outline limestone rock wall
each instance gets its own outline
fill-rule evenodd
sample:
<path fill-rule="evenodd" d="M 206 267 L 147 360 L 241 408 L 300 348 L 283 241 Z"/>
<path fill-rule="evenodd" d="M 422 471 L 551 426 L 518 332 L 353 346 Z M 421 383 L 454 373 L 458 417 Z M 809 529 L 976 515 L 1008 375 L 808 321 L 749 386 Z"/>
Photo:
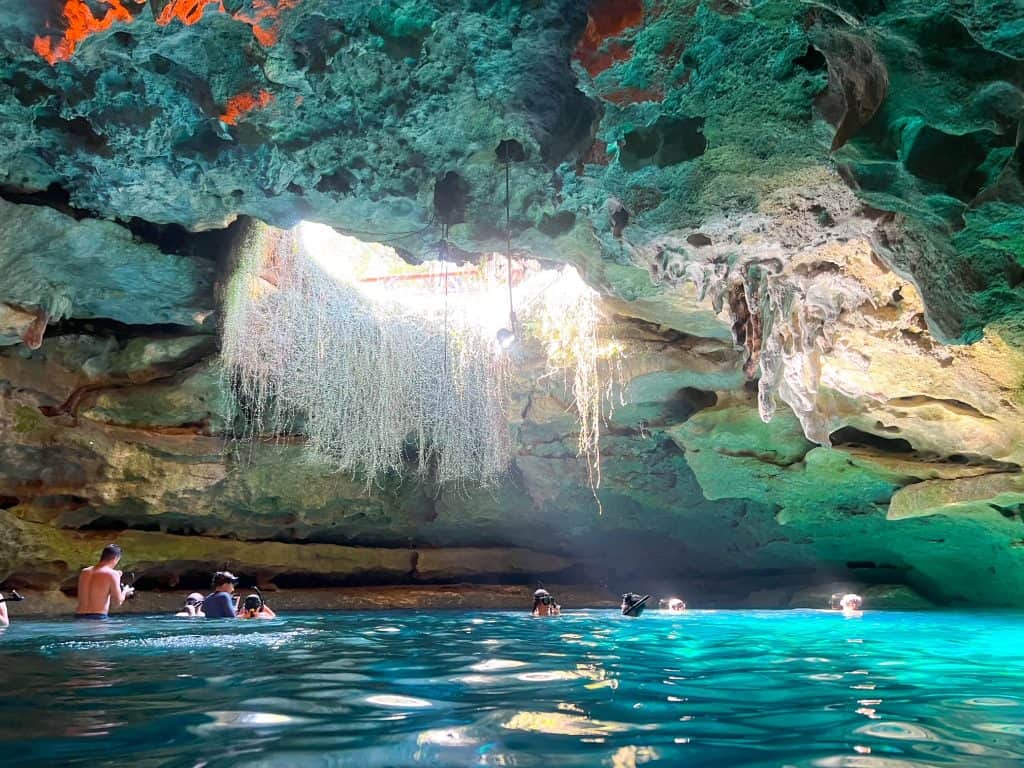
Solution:
<path fill-rule="evenodd" d="M 909 585 L 933 600 L 1020 605 L 1024 591 L 1021 328 L 1024 203 L 1022 13 L 1013 0 L 857 2 L 613 0 L 488 3 L 417 0 L 239 0 L 186 4 L 156 0 L 0 0 L 0 523 L 0 581 L 44 588 L 62 587 L 102 540 L 120 536 L 149 584 L 170 587 L 226 560 L 264 580 L 295 583 L 553 579 L 741 598 L 758 589 L 780 605 L 809 584 L 838 580 Z M 367 240 L 389 242 L 410 260 L 437 256 L 442 222 L 460 259 L 504 247 L 504 173 L 495 151 L 505 138 L 519 142 L 524 157 L 512 166 L 512 238 L 518 253 L 575 265 L 600 292 L 629 348 L 621 402 L 609 416 L 600 515 L 575 452 L 571 399 L 524 353 L 514 406 L 515 462 L 507 484 L 491 493 L 429 493 L 407 481 L 364 496 L 360 484 L 307 461 L 298 443 L 229 444 L 217 364 L 217 281 L 228 267 L 236 219 L 252 216 L 283 227 L 310 218 Z"/>

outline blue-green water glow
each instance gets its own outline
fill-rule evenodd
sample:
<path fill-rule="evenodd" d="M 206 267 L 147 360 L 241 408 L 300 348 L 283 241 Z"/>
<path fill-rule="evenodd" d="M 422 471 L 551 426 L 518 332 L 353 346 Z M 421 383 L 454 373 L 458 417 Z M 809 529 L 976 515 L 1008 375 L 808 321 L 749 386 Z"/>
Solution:
<path fill-rule="evenodd" d="M 813 611 L 648 613 L 631 621 L 609 611 L 580 611 L 552 620 L 498 612 L 423 612 L 299 614 L 269 622 L 224 622 L 131 618 L 101 624 L 22 621 L 1 632 L 0 760 L 5 766 L 74 765 L 165 766 L 400 766 L 404 765 L 625 766 L 648 765 L 912 768 L 919 766 L 1020 766 L 1024 757 L 1024 617 L 1017 614 L 867 614 L 859 619 Z"/>

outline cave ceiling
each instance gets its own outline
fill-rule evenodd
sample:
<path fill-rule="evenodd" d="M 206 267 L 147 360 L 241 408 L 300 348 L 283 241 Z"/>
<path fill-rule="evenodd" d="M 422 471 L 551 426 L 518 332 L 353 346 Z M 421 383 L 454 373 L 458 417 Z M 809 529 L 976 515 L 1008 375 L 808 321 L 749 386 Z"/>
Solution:
<path fill-rule="evenodd" d="M 1018 593 L 1024 424 L 1024 14 L 1016 0 L 646 0 L 381 0 L 0 0 L 0 361 L 4 434 L 0 515 L 55 562 L 82 528 L 125 527 L 168 536 L 192 533 L 250 538 L 382 546 L 531 546 L 530 526 L 558 517 L 548 548 L 564 556 L 584 532 L 594 540 L 574 568 L 592 568 L 610 541 L 643 542 L 656 532 L 683 527 L 705 538 L 704 548 L 682 533 L 653 547 L 666 564 L 683 551 L 699 571 L 802 571 L 867 562 L 939 599 L 978 599 L 996 584 Z M 511 241 L 519 254 L 575 265 L 603 297 L 639 350 L 629 362 L 628 404 L 613 415 L 606 443 L 606 513 L 595 521 L 565 415 L 565 393 L 521 381 L 515 426 L 518 457 L 510 486 L 484 499 L 431 498 L 408 486 L 373 501 L 313 468 L 283 480 L 293 446 L 261 447 L 244 472 L 219 445 L 216 287 L 236 232 L 253 218 L 281 228 L 312 219 L 364 240 L 387 243 L 409 260 L 436 258 L 444 226 L 454 249 L 469 258 L 505 247 L 505 171 L 498 147 L 511 139 Z M 950 562 L 968 573 L 956 590 L 943 583 Z"/>

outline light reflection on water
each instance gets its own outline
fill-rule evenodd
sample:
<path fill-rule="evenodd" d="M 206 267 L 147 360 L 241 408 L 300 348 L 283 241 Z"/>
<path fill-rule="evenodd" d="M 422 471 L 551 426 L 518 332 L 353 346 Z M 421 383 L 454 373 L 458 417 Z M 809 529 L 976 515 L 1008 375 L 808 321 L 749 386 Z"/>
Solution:
<path fill-rule="evenodd" d="M 250 624 L 135 618 L 98 625 L 69 622 L 18 622 L 0 634 L 0 657 L 5 693 L 0 699 L 0 752 L 4 766 L 75 765 L 268 766 L 612 766 L 667 765 L 826 768 L 1014 767 L 1024 764 L 1024 618 L 1017 614 L 868 614 L 854 622 L 823 611 L 649 613 L 633 621 L 610 611 L 583 611 L 544 621 L 516 613 L 440 612 L 301 614 Z"/>

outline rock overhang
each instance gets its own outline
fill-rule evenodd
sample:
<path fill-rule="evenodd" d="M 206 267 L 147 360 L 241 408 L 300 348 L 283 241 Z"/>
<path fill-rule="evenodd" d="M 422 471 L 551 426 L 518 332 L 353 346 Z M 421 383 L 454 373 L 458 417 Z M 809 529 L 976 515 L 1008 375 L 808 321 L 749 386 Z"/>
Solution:
<path fill-rule="evenodd" d="M 678 335 L 651 352 L 662 363 L 636 366 L 636 412 L 620 411 L 625 427 L 643 432 L 653 418 L 688 420 L 674 383 L 715 393 L 715 404 L 697 415 L 752 405 L 741 380 L 762 380 L 798 415 L 803 434 L 825 444 L 843 427 L 911 443 L 916 451 L 939 459 L 966 454 L 1014 467 L 1020 427 L 1018 333 L 1021 197 L 1019 124 L 1022 80 L 1011 4 L 990 2 L 983 13 L 904 0 L 881 9 L 861 3 L 814 9 L 781 0 L 756 4 L 562 2 L 492 6 L 407 2 L 375 5 L 327 0 L 191 3 L 96 0 L 5 7 L 0 109 L 6 194 L 64 188 L 72 205 L 102 219 L 174 223 L 193 231 L 221 227 L 241 214 L 285 226 L 307 217 L 418 256 L 436 254 L 440 234 L 434 200 L 438 182 L 453 173 L 468 189 L 461 221 L 451 223 L 450 239 L 466 255 L 504 248 L 504 174 L 496 149 L 510 137 L 522 145 L 525 157 L 512 165 L 512 232 L 516 251 L 574 263 L 620 314 L 686 334 L 690 350 L 675 360 Z M 67 314 L 139 323 L 180 322 L 195 331 L 210 306 L 210 266 L 125 244 L 107 275 L 165 260 L 172 294 L 105 283 L 93 306 L 77 297 Z M 154 421 L 153 402 L 191 429 L 209 415 L 199 391 L 212 392 L 215 379 L 191 368 L 184 376 L 147 383 L 145 391 L 87 394 L 83 415 L 113 429 L 174 426 Z M 692 460 L 612 435 L 618 513 L 633 526 L 641 508 L 657 521 L 673 484 L 707 496 L 706 482 L 688 484 Z M 4 338 L 42 343 L 38 309 L 53 306 L 49 292 L 19 280 L 7 303 Z M 581 503 L 576 492 L 551 485 L 550 462 L 570 450 L 564 446 L 521 461 L 537 506 Z M 103 22 L 69 49 L 62 20 L 70 6 Z M 862 460 L 855 471 L 889 492 L 916 478 Z M 191 410 L 172 406 L 174 391 L 193 391 Z M 645 485 L 638 466 L 671 466 Z M 793 492 L 768 489 L 766 510 Z M 761 366 L 766 347 L 782 367 Z M 967 347 L 943 347 L 939 341 L 979 342 Z M 201 284 L 198 297 L 173 294 Z M 542 424 L 523 434 L 558 432 Z"/>

